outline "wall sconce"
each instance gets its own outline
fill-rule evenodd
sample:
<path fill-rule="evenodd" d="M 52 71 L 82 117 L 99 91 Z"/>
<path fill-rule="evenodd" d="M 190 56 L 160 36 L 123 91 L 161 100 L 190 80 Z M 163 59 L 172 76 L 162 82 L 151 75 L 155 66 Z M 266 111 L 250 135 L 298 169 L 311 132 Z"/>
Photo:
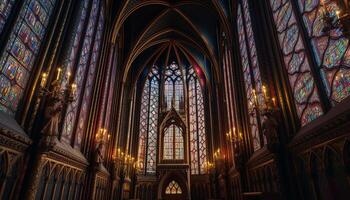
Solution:
<path fill-rule="evenodd" d="M 214 152 L 214 153 L 213 157 L 214 155 L 214 160 L 218 160 L 222 158 L 221 149 L 219 148 Z"/>
<path fill-rule="evenodd" d="M 350 16 L 348 12 L 343 8 L 344 9 L 337 8 L 334 10 L 331 9 L 334 7 L 330 6 L 330 1 L 325 2 L 325 0 L 321 0 L 321 5 L 323 8 L 323 14 L 322 18 L 324 25 L 322 32 L 326 34 L 329 34 L 331 30 L 336 30 L 336 29 L 340 30 L 345 37 L 350 38 Z M 338 4 L 337 7 L 339 6 Z"/>
<path fill-rule="evenodd" d="M 104 139 L 107 132 L 107 129 L 103 128 L 102 129 L 101 127 L 96 135 L 96 139 L 97 143 L 103 143 L 103 139 Z"/>
<path fill-rule="evenodd" d="M 268 95 L 266 86 L 264 85 L 263 84 L 262 88 L 264 103 L 265 104 L 260 106 L 258 102 L 258 98 L 255 89 L 253 89 L 253 95 L 254 101 L 250 103 L 253 108 L 257 110 L 262 114 L 269 112 L 277 112 L 279 109 L 277 105 L 276 99 L 277 98 L 273 97 L 272 98 Z"/>
<path fill-rule="evenodd" d="M 205 168 L 209 174 L 210 170 L 211 170 L 215 168 L 215 164 L 210 162 L 211 161 L 207 161 L 205 164 L 204 162 Z"/>

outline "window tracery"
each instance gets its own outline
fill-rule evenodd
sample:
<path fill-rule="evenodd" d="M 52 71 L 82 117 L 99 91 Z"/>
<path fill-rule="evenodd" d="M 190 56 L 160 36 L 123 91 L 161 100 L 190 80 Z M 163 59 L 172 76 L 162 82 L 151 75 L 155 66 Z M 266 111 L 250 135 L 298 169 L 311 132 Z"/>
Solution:
<path fill-rule="evenodd" d="M 247 0 L 243 0 L 241 5 L 240 3 L 238 9 L 237 24 L 239 33 L 239 41 L 243 74 L 244 78 L 245 87 L 247 98 L 248 109 L 249 115 L 249 120 L 254 150 L 260 149 L 265 142 L 266 142 L 259 129 L 260 123 L 260 115 L 258 110 L 259 106 L 265 105 L 262 88 L 262 84 L 256 50 L 255 41 L 252 28 L 248 4 Z"/>
<path fill-rule="evenodd" d="M 81 104 L 83 98 L 83 94 L 85 87 L 86 81 L 88 76 L 90 59 L 91 59 L 93 53 L 92 48 L 93 50 L 93 41 L 96 33 L 98 29 L 98 21 L 101 8 L 101 4 L 99 0 L 93 0 L 90 14 L 86 31 L 82 45 L 80 55 L 77 66 L 75 67 L 72 66 L 72 70 L 74 75 L 74 81 L 77 86 L 76 93 L 77 99 L 68 106 L 64 122 L 62 134 L 62 140 L 71 145 L 72 141 L 73 132 L 77 130 L 77 120 L 80 109 L 80 106 L 85 106 Z"/>
<path fill-rule="evenodd" d="M 175 63 L 158 71 L 156 66 L 153 67 L 146 80 L 141 99 L 140 121 L 139 128 L 139 145 L 138 160 L 140 173 L 150 174 L 156 172 L 156 163 L 157 147 L 157 134 L 163 134 L 161 143 L 162 149 L 162 155 L 161 159 L 170 161 L 173 160 L 184 160 L 185 156 L 185 150 L 184 129 L 174 122 L 163 130 L 158 130 L 159 123 L 158 121 L 158 113 L 155 112 L 157 120 L 149 121 L 153 115 L 149 115 L 152 109 L 160 110 L 166 113 L 173 107 L 180 116 L 189 115 L 190 144 L 188 148 L 190 149 L 191 171 L 192 174 L 203 174 L 207 172 L 204 169 L 207 162 L 207 149 L 205 123 L 204 98 L 202 92 L 202 87 L 198 78 L 193 68 L 183 69 Z M 187 99 L 185 101 L 185 92 L 184 79 L 189 86 L 186 95 Z M 151 91 L 152 85 L 156 85 L 157 91 L 152 96 Z M 184 112 L 185 103 L 189 102 L 189 113 Z M 151 164 L 147 161 L 152 158 L 153 169 L 146 168 Z M 157 82 L 150 81 L 155 74 L 157 78 Z M 163 105 L 158 104 L 162 95 L 163 97 Z M 154 152 L 153 157 L 147 154 L 150 150 Z M 149 146 L 149 141 L 154 140 L 154 145 Z M 161 80 L 159 74 L 164 74 Z M 153 133 L 149 127 L 154 127 Z M 151 103 L 157 101 L 157 103 Z"/>
<path fill-rule="evenodd" d="M 167 186 L 165 190 L 165 194 L 182 194 L 182 190 L 178 183 L 177 182 L 173 180 L 173 181 L 170 182 L 168 186 Z"/>
<path fill-rule="evenodd" d="M 163 146 L 164 144 L 163 155 L 163 159 L 166 160 L 183 160 L 184 158 L 184 141 L 183 134 L 181 128 L 174 124 L 173 124 L 164 130 L 164 139 Z"/>
<path fill-rule="evenodd" d="M 323 110 L 321 104 L 318 90 L 313 76 L 312 75 L 310 61 L 307 56 L 306 49 L 297 21 L 292 5 L 288 0 L 270 0 L 271 7 L 273 12 L 273 16 L 277 30 L 280 45 L 283 49 L 282 52 L 286 69 L 288 74 L 290 86 L 291 86 L 294 97 L 294 102 L 302 125 L 305 125 L 314 120 L 323 114 Z"/>

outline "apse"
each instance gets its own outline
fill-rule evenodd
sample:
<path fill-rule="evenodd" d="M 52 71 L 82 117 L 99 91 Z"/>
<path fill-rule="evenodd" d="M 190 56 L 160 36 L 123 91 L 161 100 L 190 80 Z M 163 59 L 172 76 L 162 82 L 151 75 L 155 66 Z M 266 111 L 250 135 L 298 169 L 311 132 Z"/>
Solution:
<path fill-rule="evenodd" d="M 109 0 L 0 0 L 0 199 L 9 200 L 62 200 L 105 199 L 128 200 L 264 200 L 307 200 L 311 199 L 334 200 L 347 200 L 350 192 L 350 0 Z"/>

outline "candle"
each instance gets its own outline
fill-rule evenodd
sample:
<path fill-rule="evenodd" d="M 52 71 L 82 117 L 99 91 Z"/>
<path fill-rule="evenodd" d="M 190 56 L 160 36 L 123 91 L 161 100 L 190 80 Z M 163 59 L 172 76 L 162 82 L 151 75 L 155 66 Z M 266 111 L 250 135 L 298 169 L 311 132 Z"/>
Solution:
<path fill-rule="evenodd" d="M 59 68 L 57 70 L 57 75 L 56 80 L 59 80 L 60 79 L 60 75 L 62 70 L 63 69 Z"/>
<path fill-rule="evenodd" d="M 68 70 L 67 74 L 66 78 L 67 76 L 67 82 L 69 82 L 71 74 L 70 70 L 69 72 Z"/>
<path fill-rule="evenodd" d="M 109 134 L 108 133 L 107 139 L 110 140 L 111 135 Z"/>
<path fill-rule="evenodd" d="M 338 10 L 336 10 L 336 13 L 335 11 L 337 19 L 340 19 L 340 11 Z"/>
<path fill-rule="evenodd" d="M 76 91 L 77 85 L 74 83 L 72 83 L 71 86 L 72 94 L 74 95 Z"/>
<path fill-rule="evenodd" d="M 263 94 L 264 94 L 264 98 L 267 98 L 267 91 L 265 86 L 262 86 Z"/>
<path fill-rule="evenodd" d="M 273 102 L 273 106 L 276 107 L 276 100 L 273 96 L 272 100 Z"/>
<path fill-rule="evenodd" d="M 47 79 L 47 73 L 43 73 L 42 76 L 42 77 L 41 81 L 40 86 L 43 87 L 45 86 Z"/>

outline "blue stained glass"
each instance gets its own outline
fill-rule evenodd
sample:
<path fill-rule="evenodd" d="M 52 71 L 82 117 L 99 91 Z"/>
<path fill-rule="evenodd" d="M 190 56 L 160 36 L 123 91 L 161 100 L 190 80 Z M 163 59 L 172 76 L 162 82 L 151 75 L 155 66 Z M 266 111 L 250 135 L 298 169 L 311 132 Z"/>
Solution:
<path fill-rule="evenodd" d="M 25 46 L 20 40 L 16 39 L 16 41 L 14 43 L 12 48 L 11 49 L 11 54 L 22 64 L 29 67 L 33 56 L 32 52 L 28 50 Z"/>
<path fill-rule="evenodd" d="M 46 12 L 38 1 L 32 1 L 29 6 L 34 15 L 39 18 L 39 19 L 42 23 L 46 23 L 48 19 L 47 14 Z"/>
<path fill-rule="evenodd" d="M 41 38 L 44 36 L 45 31 L 41 23 L 32 12 L 27 12 L 27 14 L 25 18 L 26 18 L 26 21 L 31 28 L 34 32 L 35 34 Z"/>
<path fill-rule="evenodd" d="M 37 52 L 39 50 L 39 46 L 40 44 L 33 32 L 30 29 L 25 23 L 23 23 L 20 29 L 18 35 L 20 39 L 21 37 L 22 42 L 34 52 Z"/>
<path fill-rule="evenodd" d="M 11 33 L 9 41 L 7 42 L 5 51 L 2 56 L 0 62 L 2 64 L 0 90 L 2 94 L 0 100 L 0 110 L 12 115 L 14 114 L 17 108 L 18 104 L 29 78 L 34 61 L 34 59 L 39 50 L 41 44 L 41 40 L 45 34 L 45 30 L 48 25 L 49 15 L 42 7 L 37 0 L 26 0 L 14 27 Z M 2 1 L 0 4 L 0 19 L 3 19 L 3 11 L 10 8 L 3 5 L 7 3 L 12 3 L 15 1 Z M 0 32 L 1 30 L 1 24 L 0 26 Z"/>
<path fill-rule="evenodd" d="M 1 0 L 0 3 L 0 35 L 8 18 L 12 10 L 13 6 L 15 2 L 15 0 Z"/>

